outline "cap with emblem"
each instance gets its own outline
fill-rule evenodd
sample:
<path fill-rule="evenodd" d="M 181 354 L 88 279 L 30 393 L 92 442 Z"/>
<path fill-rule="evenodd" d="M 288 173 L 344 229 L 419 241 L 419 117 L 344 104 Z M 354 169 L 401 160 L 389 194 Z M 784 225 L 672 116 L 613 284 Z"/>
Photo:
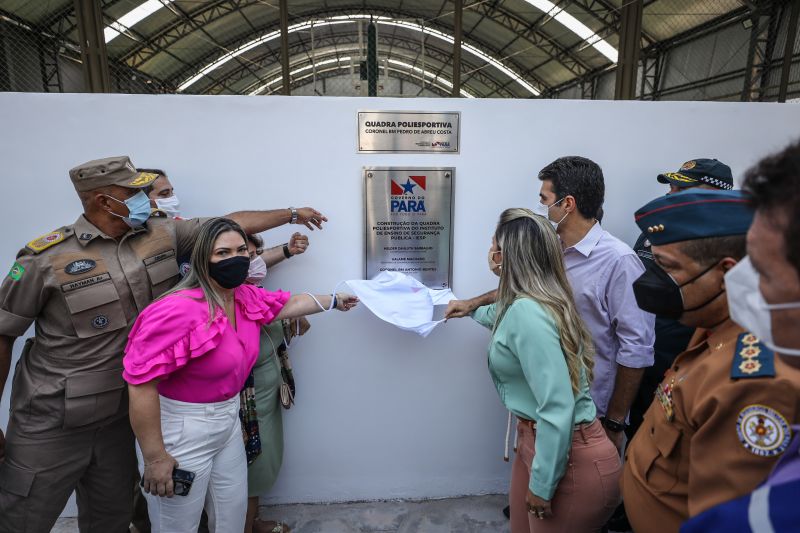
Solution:
<path fill-rule="evenodd" d="M 107 186 L 114 185 L 130 188 L 142 188 L 148 186 L 157 178 L 158 174 L 143 172 L 138 172 L 128 156 L 117 156 L 90 161 L 71 169 L 69 175 L 77 192 L 84 192 Z"/>
<path fill-rule="evenodd" d="M 680 169 L 676 172 L 660 174 L 657 177 L 658 181 L 665 184 L 669 183 L 681 188 L 687 188 L 702 185 L 708 185 L 718 189 L 727 190 L 733 189 L 734 183 L 730 167 L 721 162 L 716 159 L 705 159 L 701 158 L 688 161 L 682 165 Z"/>
<path fill-rule="evenodd" d="M 650 202 L 635 213 L 635 220 L 640 229 L 645 232 L 652 245 L 657 246 L 677 242 L 705 238 L 747 234 L 754 215 L 747 196 L 741 191 L 733 191 L 696 189 L 686 191 L 660 197 Z"/>

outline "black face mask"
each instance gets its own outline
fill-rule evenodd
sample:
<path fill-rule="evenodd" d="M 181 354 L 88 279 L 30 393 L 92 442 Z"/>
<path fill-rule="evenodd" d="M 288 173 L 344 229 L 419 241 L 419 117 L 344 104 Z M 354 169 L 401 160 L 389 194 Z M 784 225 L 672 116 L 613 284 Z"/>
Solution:
<path fill-rule="evenodd" d="M 250 259 L 246 256 L 236 256 L 214 263 L 209 263 L 209 273 L 212 279 L 225 289 L 232 289 L 242 285 L 247 278 L 250 264 Z"/>
<path fill-rule="evenodd" d="M 642 310 L 652 313 L 660 317 L 678 320 L 686 312 L 695 311 L 711 303 L 723 293 L 724 289 L 701 305 L 688 309 L 684 309 L 684 304 L 681 288 L 695 281 L 713 269 L 717 264 L 713 264 L 691 279 L 680 285 L 665 271 L 654 262 L 646 262 L 646 272 L 633 283 L 634 294 L 638 305 Z"/>

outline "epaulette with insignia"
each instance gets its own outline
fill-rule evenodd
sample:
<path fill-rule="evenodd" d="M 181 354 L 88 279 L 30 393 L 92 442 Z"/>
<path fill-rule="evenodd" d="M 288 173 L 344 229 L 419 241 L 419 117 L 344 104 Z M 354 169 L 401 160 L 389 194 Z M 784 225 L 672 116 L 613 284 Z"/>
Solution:
<path fill-rule="evenodd" d="M 731 371 L 731 378 L 740 379 L 740 378 L 775 377 L 774 352 L 761 343 L 756 336 L 749 332 L 739 335 L 735 349 Z"/>
<path fill-rule="evenodd" d="M 58 230 L 56 230 L 35 239 L 26 244 L 26 248 L 35 254 L 37 254 L 63 241 L 72 232 L 71 228 L 63 227 Z"/>

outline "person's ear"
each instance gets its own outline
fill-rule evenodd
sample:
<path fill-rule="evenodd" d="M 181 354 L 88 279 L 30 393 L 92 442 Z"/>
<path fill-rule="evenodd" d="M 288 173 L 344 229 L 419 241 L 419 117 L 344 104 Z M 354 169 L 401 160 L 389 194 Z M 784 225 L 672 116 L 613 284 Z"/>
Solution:
<path fill-rule="evenodd" d="M 722 266 L 723 273 L 726 273 L 738 264 L 737 260 L 730 257 L 726 257 L 720 262 L 721 268 Z"/>
<path fill-rule="evenodd" d="M 106 194 L 99 192 L 94 192 L 93 195 L 93 202 L 95 206 L 102 210 L 107 211 L 111 211 L 111 200 Z"/>
<path fill-rule="evenodd" d="M 562 202 L 564 210 L 567 212 L 571 212 L 577 210 L 577 205 L 575 199 L 572 195 L 567 195 Z"/>
<path fill-rule="evenodd" d="M 725 282 L 724 274 L 725 274 L 738 264 L 737 260 L 730 257 L 725 257 L 720 263 L 723 272 L 723 276 L 720 287 L 723 289 L 727 289 Z"/>

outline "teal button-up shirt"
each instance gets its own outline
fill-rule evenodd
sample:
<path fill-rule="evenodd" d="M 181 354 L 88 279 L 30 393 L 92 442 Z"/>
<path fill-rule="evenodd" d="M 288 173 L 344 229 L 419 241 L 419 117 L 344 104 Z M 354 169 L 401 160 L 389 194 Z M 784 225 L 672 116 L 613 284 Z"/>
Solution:
<path fill-rule="evenodd" d="M 544 307 L 531 298 L 518 298 L 508 309 L 494 332 L 489 346 L 488 365 L 491 376 L 503 404 L 516 416 L 535 421 L 537 425 L 535 451 L 529 487 L 535 495 L 548 500 L 552 499 L 557 486 L 565 471 L 574 425 L 593 421 L 596 415 L 596 408 L 589 391 L 589 384 L 584 371 L 581 376 L 580 392 L 575 396 L 571 386 L 567 365 L 560 343 L 559 333 L 554 320 Z M 489 329 L 494 327 L 497 307 L 493 304 L 478 308 L 472 314 L 472 318 Z"/>

